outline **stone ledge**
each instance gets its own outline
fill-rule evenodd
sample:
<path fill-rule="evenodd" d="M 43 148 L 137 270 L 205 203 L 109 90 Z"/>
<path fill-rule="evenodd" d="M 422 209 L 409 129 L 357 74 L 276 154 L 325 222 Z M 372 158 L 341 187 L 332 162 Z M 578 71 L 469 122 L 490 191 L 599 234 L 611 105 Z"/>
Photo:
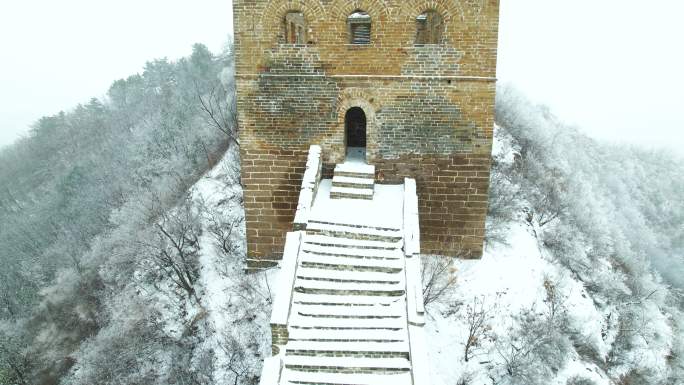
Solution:
<path fill-rule="evenodd" d="M 264 365 L 262 370 L 262 374 L 260 380 L 259 385 L 277 385 L 279 384 L 282 371 L 283 367 L 280 357 L 269 357 L 264 360 Z"/>
<path fill-rule="evenodd" d="M 321 147 L 317 145 L 311 145 L 309 151 L 306 167 L 303 178 L 296 212 L 293 226 L 296 231 L 305 230 L 307 226 L 311 210 L 318 191 L 322 174 Z"/>
<path fill-rule="evenodd" d="M 420 256 L 416 256 L 406 259 L 407 313 L 409 325 L 424 326 L 425 324 L 423 295 L 422 294 L 421 267 Z"/>
<path fill-rule="evenodd" d="M 416 180 L 409 178 L 405 178 L 404 185 L 404 253 L 409 258 L 412 256 L 420 253 L 420 234 L 419 221 L 418 198 L 416 191 Z"/>
<path fill-rule="evenodd" d="M 279 353 L 280 347 L 285 345 L 288 340 L 287 324 L 290 313 L 293 292 L 299 253 L 302 240 L 302 232 L 293 232 L 287 234 L 285 247 L 281 270 L 276 289 L 276 295 L 271 316 L 272 346 L 274 355 Z"/>
<path fill-rule="evenodd" d="M 279 260 L 267 259 L 262 259 L 246 258 L 246 266 L 245 271 L 248 273 L 254 273 L 262 271 L 273 268 L 278 266 L 280 262 Z"/>
<path fill-rule="evenodd" d="M 452 80 L 469 81 L 492 82 L 498 81 L 497 77 L 475 76 L 457 76 L 421 75 L 383 75 L 355 74 L 331 75 L 327 74 L 277 73 L 259 73 L 257 74 L 242 74 L 236 75 L 236 79 L 245 79 L 250 80 L 262 77 L 306 78 L 322 78 L 345 79 L 367 79 L 390 80 Z"/>

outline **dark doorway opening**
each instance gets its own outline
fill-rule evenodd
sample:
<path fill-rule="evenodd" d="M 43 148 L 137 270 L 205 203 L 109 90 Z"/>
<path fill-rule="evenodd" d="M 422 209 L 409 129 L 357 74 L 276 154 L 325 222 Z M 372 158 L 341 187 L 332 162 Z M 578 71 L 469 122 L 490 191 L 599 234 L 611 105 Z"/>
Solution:
<path fill-rule="evenodd" d="M 365 113 L 360 107 L 353 107 L 346 112 L 345 119 L 346 140 L 346 144 L 348 148 L 354 147 L 359 148 L 366 148 L 366 124 L 367 122 Z"/>

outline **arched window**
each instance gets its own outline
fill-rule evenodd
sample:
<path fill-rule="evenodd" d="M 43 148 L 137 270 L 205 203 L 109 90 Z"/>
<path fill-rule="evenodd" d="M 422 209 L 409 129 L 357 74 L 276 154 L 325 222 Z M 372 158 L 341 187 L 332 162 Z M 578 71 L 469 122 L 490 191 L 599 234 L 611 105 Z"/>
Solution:
<path fill-rule="evenodd" d="M 444 22 L 442 17 L 437 11 L 432 10 L 424 12 L 416 18 L 417 27 L 416 44 L 422 45 L 427 44 L 437 44 L 441 43 L 442 36 L 444 29 Z"/>
<path fill-rule="evenodd" d="M 307 27 L 305 19 L 303 13 L 295 11 L 287 13 L 284 21 L 285 27 L 285 39 L 286 43 L 293 44 L 306 44 L 307 40 Z"/>
<path fill-rule="evenodd" d="M 371 40 L 371 17 L 365 11 L 357 10 L 348 17 L 348 27 L 350 39 L 350 44 L 370 44 Z"/>

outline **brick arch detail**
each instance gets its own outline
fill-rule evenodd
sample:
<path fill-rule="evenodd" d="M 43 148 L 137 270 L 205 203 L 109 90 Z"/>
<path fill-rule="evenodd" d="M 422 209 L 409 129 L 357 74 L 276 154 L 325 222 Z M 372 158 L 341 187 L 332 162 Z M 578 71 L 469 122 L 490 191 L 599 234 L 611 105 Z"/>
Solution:
<path fill-rule="evenodd" d="M 333 28 L 335 34 L 348 34 L 347 18 L 356 10 L 362 10 L 368 13 L 371 18 L 371 45 L 381 40 L 383 24 L 391 18 L 391 8 L 382 0 L 333 0 L 328 6 L 329 15 L 331 19 L 335 21 Z"/>
<path fill-rule="evenodd" d="M 419 1 L 405 2 L 399 7 L 397 20 L 408 27 L 404 32 L 408 43 L 412 45 L 415 40 L 415 34 L 416 18 L 421 14 L 427 11 L 436 11 L 441 15 L 444 21 L 444 27 L 442 39 L 442 44 L 457 44 L 452 35 L 459 28 L 458 24 L 466 19 L 465 11 L 462 4 L 459 2 L 451 0 L 417 0 Z"/>
<path fill-rule="evenodd" d="M 447 24 L 452 21 L 456 22 L 463 18 L 462 8 L 457 5 L 457 2 L 450 0 L 419 0 L 421 1 L 405 2 L 401 9 L 401 19 L 408 22 L 414 22 L 417 16 L 427 11 L 433 10 L 439 13 Z"/>
<path fill-rule="evenodd" d="M 316 0 L 290 0 L 286 1 L 278 0 L 272 0 L 264 7 L 259 24 L 265 34 L 270 34 L 269 38 L 277 41 L 279 32 L 281 32 L 286 15 L 290 12 L 302 12 L 309 28 L 319 20 L 325 20 L 327 17 L 327 11 L 320 1 Z M 314 29 L 312 32 L 314 42 L 319 32 Z"/>
<path fill-rule="evenodd" d="M 336 19 L 343 20 L 346 24 L 347 17 L 357 10 L 362 10 L 368 13 L 371 17 L 373 23 L 382 21 L 384 19 L 389 17 L 391 12 L 389 6 L 382 0 L 333 0 L 329 6 L 330 15 Z"/>

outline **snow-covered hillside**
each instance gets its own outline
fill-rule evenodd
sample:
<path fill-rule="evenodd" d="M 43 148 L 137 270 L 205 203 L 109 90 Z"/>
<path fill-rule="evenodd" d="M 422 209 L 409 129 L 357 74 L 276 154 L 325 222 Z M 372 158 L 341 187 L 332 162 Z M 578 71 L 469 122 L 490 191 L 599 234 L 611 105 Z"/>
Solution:
<path fill-rule="evenodd" d="M 433 382 L 437 384 L 496 384 L 603 385 L 682 384 L 684 380 L 682 299 L 681 295 L 683 258 L 681 218 L 684 200 L 680 192 L 683 166 L 673 158 L 630 148 L 616 148 L 594 142 L 572 128 L 562 124 L 544 108 L 534 107 L 510 89 L 500 89 L 488 227 L 488 243 L 482 261 L 455 260 L 446 268 L 434 269 L 445 261 L 437 257 L 426 258 L 425 268 L 444 272 L 438 283 L 454 285 L 428 307 Z M 668 180 L 652 179 L 655 174 L 668 175 Z"/>
<path fill-rule="evenodd" d="M 202 306 L 206 314 L 205 328 L 207 349 L 214 352 L 214 370 L 211 379 L 215 384 L 252 383 L 260 373 L 261 361 L 270 354 L 270 326 L 271 304 L 275 295 L 270 289 L 276 285 L 278 269 L 273 269 L 246 275 L 244 261 L 237 258 L 227 259 L 221 244 L 217 244 L 216 237 L 212 237 L 212 226 L 216 225 L 215 217 L 224 218 L 223 223 L 230 223 L 229 229 L 223 229 L 230 233 L 228 239 L 233 256 L 242 256 L 245 252 L 245 240 L 244 213 L 242 207 L 242 190 L 237 181 L 238 150 L 228 152 L 217 166 L 193 186 L 191 192 L 195 200 L 203 202 L 207 210 L 203 223 L 205 233 L 200 240 L 200 278 Z"/>
<path fill-rule="evenodd" d="M 600 354 L 606 355 L 609 350 L 608 341 L 604 340 L 604 332 L 609 327 L 604 320 L 607 315 L 594 305 L 582 282 L 576 280 L 545 256 L 532 230 L 523 223 L 512 224 L 507 236 L 510 245 L 498 244 L 488 247 L 482 259 L 477 261 L 461 260 L 454 261 L 451 274 L 455 276 L 454 289 L 429 308 L 428 332 L 432 367 L 432 378 L 435 385 L 453 384 L 456 379 L 472 384 L 513 383 L 540 383 L 552 385 L 565 385 L 573 377 L 587 378 L 597 385 L 613 384 L 603 369 L 594 362 L 586 361 L 569 347 L 568 341 L 560 340 L 542 341 L 550 335 L 542 335 L 544 328 L 530 331 L 537 334 L 528 339 L 511 337 L 519 333 L 526 316 L 547 320 L 552 317 L 564 317 L 562 328 L 569 328 L 579 337 L 598 348 Z M 538 359 L 537 352 L 526 353 L 526 349 L 534 349 L 533 344 L 551 344 L 543 349 L 555 350 L 563 357 L 556 357 L 557 365 L 545 374 L 544 362 Z M 654 365 L 662 370 L 667 351 L 654 352 L 654 357 L 661 357 Z M 520 371 L 520 378 L 506 382 L 509 366 Z M 465 361 L 465 347 L 469 340 L 473 342 L 468 362 Z M 559 324 L 552 322 L 547 327 L 560 328 Z M 666 333 L 672 333 L 664 324 Z M 521 362 L 511 362 L 516 358 Z"/>

